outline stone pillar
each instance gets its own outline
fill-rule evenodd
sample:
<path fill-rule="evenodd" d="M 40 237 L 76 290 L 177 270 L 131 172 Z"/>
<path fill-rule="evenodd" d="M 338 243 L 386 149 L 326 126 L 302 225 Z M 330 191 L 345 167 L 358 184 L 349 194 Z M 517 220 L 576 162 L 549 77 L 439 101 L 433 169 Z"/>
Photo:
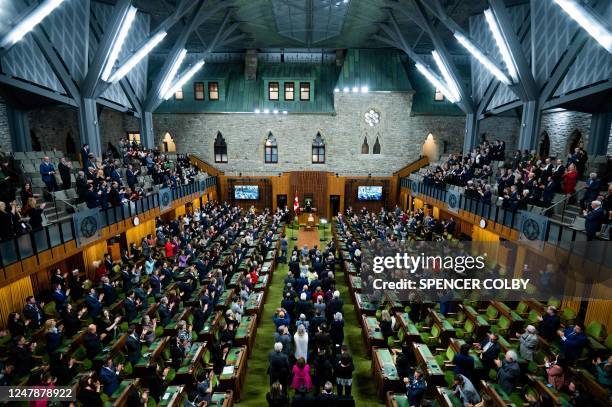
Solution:
<path fill-rule="evenodd" d="M 463 149 L 463 153 L 469 153 L 478 143 L 479 121 L 475 113 L 468 113 L 466 116 L 466 120 L 464 138 Z"/>
<path fill-rule="evenodd" d="M 587 164 L 589 172 L 595 172 L 600 174 L 604 173 L 606 169 L 608 144 L 610 135 L 610 127 L 612 123 L 612 112 L 601 112 L 592 115 L 590 129 L 586 149 L 589 158 Z"/>
<path fill-rule="evenodd" d="M 145 148 L 154 148 L 154 142 L 155 144 L 154 138 L 153 125 L 152 112 L 143 112 L 140 119 L 140 127 L 141 139 L 142 143 Z"/>
<path fill-rule="evenodd" d="M 102 154 L 101 140 L 99 126 L 97 108 L 97 102 L 93 99 L 85 98 L 81 100 L 81 105 L 79 109 L 79 125 L 81 146 L 84 144 L 89 144 L 91 153 L 98 158 L 101 158 Z"/>
<path fill-rule="evenodd" d="M 536 149 L 540 124 L 541 112 L 537 101 L 528 101 L 523 104 L 523 108 L 521 120 L 521 125 L 518 145 L 518 149 L 531 151 Z"/>

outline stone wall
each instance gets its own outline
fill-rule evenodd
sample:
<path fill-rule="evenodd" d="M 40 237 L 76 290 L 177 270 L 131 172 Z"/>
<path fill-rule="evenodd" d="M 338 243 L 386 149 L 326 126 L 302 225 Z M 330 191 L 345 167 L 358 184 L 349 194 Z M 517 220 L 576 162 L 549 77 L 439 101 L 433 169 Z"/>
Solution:
<path fill-rule="evenodd" d="M 238 114 L 153 114 L 156 142 L 159 146 L 162 137 L 168 132 L 173 136 L 179 152 L 196 154 L 228 174 L 276 174 L 283 171 L 318 170 L 357 175 L 361 174 L 386 175 L 398 170 L 418 158 L 422 151 L 422 146 L 428 134 L 432 132 L 439 152 L 443 154 L 445 141 L 447 152 L 462 150 L 465 121 L 463 116 L 411 116 L 412 93 L 382 93 L 372 92 L 367 94 L 335 94 L 336 115 L 312 114 L 308 115 Z M 509 145 L 515 145 L 518 133 L 518 120 L 501 118 L 502 125 L 491 124 L 491 128 L 505 133 L 498 136 L 509 141 Z M 228 146 L 228 164 L 214 164 L 213 147 L 214 139 L 220 130 Z M 312 164 L 311 159 L 311 145 L 318 131 L 326 143 L 326 164 Z M 264 164 L 264 144 L 269 131 L 273 134 L 278 145 L 279 163 L 275 164 Z M 373 127 L 365 123 L 364 114 L 372 108 L 380 114 L 380 123 Z M 369 155 L 361 154 L 363 139 L 367 138 L 370 150 Z M 371 154 L 377 137 L 381 146 L 381 155 Z"/>
<path fill-rule="evenodd" d="M 590 128 L 591 118 L 591 114 L 572 111 L 555 111 L 551 113 L 545 113 L 542 115 L 540 129 L 540 140 L 538 140 L 538 147 L 540 144 L 543 132 L 548 134 L 550 141 L 550 155 L 566 158 L 570 142 L 570 137 L 575 131 L 579 131 L 582 136 L 582 146 L 586 148 Z"/>
<path fill-rule="evenodd" d="M 12 143 L 10 133 L 8 117 L 7 106 L 4 100 L 0 98 L 0 152 L 7 153 L 12 151 Z"/>

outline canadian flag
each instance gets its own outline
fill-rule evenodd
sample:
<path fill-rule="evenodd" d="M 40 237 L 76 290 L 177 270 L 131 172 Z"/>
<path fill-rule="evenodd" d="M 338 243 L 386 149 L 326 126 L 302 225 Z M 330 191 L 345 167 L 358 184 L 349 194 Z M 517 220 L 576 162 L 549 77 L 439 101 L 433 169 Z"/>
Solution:
<path fill-rule="evenodd" d="M 299 214 L 300 208 L 299 204 L 299 200 L 298 195 L 296 190 L 295 193 L 293 207 L 294 213 L 297 217 Z"/>

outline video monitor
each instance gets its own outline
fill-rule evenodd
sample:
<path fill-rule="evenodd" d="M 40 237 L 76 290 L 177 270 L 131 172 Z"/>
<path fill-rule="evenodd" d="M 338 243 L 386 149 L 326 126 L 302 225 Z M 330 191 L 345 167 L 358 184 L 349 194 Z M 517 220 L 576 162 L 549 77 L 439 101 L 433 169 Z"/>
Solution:
<path fill-rule="evenodd" d="M 383 186 L 358 186 L 358 199 L 364 201 L 377 201 L 382 199 L 382 192 Z"/>
<path fill-rule="evenodd" d="M 236 200 L 257 200 L 259 197 L 259 187 L 256 185 L 236 185 L 234 189 L 234 196 Z"/>

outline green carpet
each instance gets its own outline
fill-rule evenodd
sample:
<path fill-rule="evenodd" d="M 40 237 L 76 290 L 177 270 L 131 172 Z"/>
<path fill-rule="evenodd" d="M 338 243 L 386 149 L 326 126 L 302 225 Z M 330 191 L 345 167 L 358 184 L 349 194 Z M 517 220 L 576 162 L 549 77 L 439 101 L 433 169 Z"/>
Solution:
<path fill-rule="evenodd" d="M 267 374 L 268 362 L 268 354 L 273 348 L 274 326 L 272 319 L 276 308 L 280 306 L 282 298 L 283 281 L 288 271 L 288 264 L 277 264 L 269 289 L 262 318 L 258 327 L 254 348 L 251 357 L 248 361 L 247 373 L 240 403 L 241 406 L 255 406 L 260 407 L 266 405 L 265 397 L 269 387 L 269 378 Z M 371 361 L 367 357 L 361 335 L 361 327 L 357 320 L 354 309 L 343 274 L 339 269 L 337 275 L 337 287 L 344 302 L 345 330 L 345 341 L 348 345 L 354 361 L 355 367 L 353 378 L 353 389 L 352 394 L 356 401 L 356 406 L 379 406 L 385 404 L 378 401 L 371 373 Z M 296 242 L 289 239 L 289 253 Z M 331 234 L 328 229 L 327 238 L 331 238 Z M 287 236 L 292 236 L 288 229 Z M 323 232 L 319 231 L 320 235 L 323 236 Z"/>

